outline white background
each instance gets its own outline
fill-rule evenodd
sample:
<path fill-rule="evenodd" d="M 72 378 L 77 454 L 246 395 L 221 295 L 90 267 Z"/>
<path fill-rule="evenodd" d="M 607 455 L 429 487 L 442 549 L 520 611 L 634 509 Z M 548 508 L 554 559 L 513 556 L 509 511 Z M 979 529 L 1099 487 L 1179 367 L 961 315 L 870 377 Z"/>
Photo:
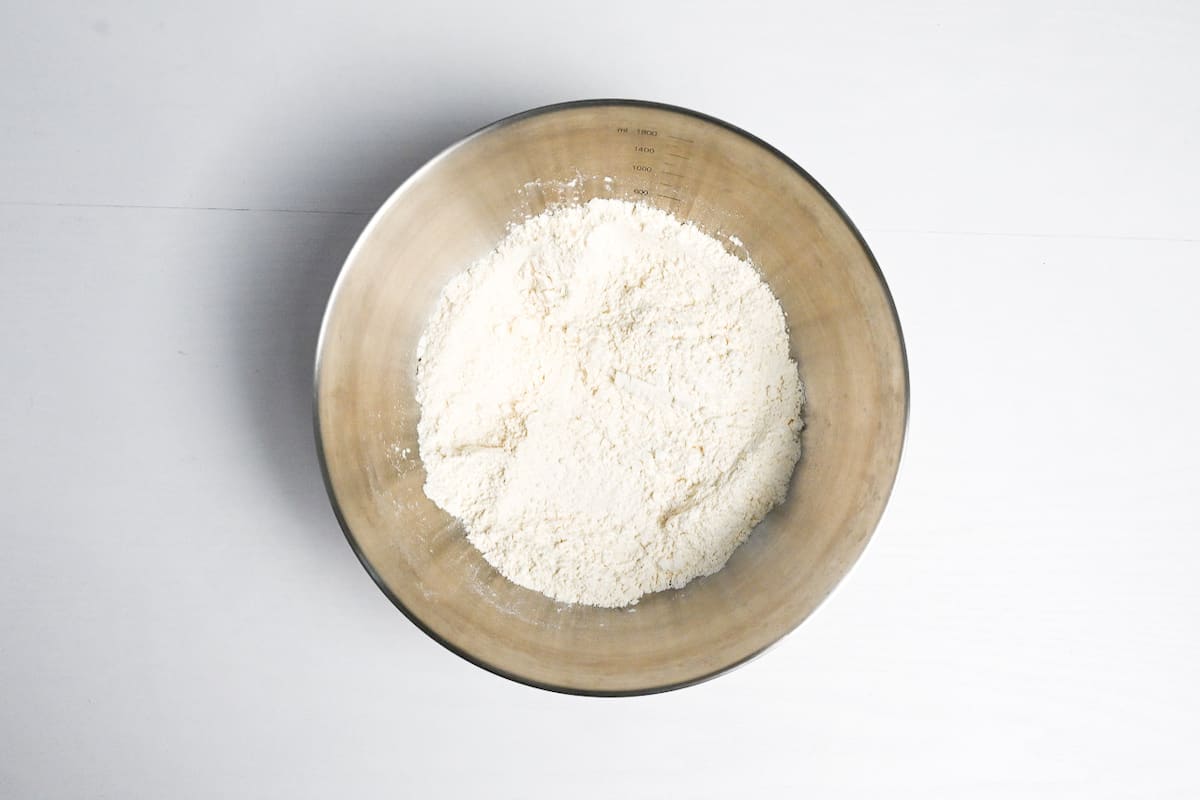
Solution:
<path fill-rule="evenodd" d="M 1199 502 L 1200 4 L 1179 2 L 837 3 L 570 3 L 55 2 L 0 3 L 0 529 L 0 796 L 7 798 L 450 797 L 1193 798 L 1200 795 L 1200 578 Z M 495 118 L 548 102 L 602 96 L 634 97 L 689 106 L 743 126 L 789 153 L 827 187 L 864 231 L 891 284 L 908 340 L 914 391 L 908 447 L 891 505 L 867 553 L 827 603 L 789 639 L 747 667 L 698 687 L 642 699 L 601 700 L 552 695 L 495 678 L 445 652 L 397 613 L 358 565 L 328 509 L 310 438 L 310 365 L 320 313 L 341 260 L 371 212 L 406 175 L 446 144 Z"/>

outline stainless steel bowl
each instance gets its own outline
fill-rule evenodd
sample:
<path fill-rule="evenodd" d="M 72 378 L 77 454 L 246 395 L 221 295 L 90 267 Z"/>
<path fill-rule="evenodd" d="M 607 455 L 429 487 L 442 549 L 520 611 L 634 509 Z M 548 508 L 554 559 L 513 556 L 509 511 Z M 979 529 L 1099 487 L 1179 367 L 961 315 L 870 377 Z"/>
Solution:
<path fill-rule="evenodd" d="M 682 687 L 716 675 L 754 657 L 804 620 L 835 586 L 859 555 L 880 518 L 898 468 L 907 417 L 908 377 L 900 326 L 881 272 L 862 238 L 827 193 L 791 160 L 753 136 L 719 121 L 681 108 L 629 101 L 590 101 L 540 108 L 502 120 L 450 147 L 407 180 L 374 216 L 350 254 L 329 302 L 317 351 L 315 426 L 320 458 L 332 503 L 352 548 L 381 589 L 420 628 L 460 656 L 501 675 L 542 688 L 585 694 L 640 694 Z M 600 195 L 656 204 L 728 241 L 730 250 L 756 263 L 787 313 L 792 346 L 807 392 L 803 452 L 786 503 L 768 516 L 719 573 L 618 610 L 561 604 L 510 582 L 495 571 L 468 542 L 459 524 L 425 497 L 416 433 L 419 410 L 414 397 L 415 350 L 428 316 L 446 280 L 497 245 L 509 224 L 558 203 L 583 202 Z"/>

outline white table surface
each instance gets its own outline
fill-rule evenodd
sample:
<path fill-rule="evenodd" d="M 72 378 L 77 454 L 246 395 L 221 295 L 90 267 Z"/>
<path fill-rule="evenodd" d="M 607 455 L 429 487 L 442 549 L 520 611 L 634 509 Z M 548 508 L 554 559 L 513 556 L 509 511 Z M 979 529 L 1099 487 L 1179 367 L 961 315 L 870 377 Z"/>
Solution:
<path fill-rule="evenodd" d="M 464 797 L 1193 798 L 1200 795 L 1200 462 L 1196 406 L 1200 390 L 1200 6 L 1193 2 L 827 3 L 571 3 L 11 2 L 0 4 L 0 375 L 0 531 L 0 798 Z M 661 696 L 613 701 L 559 696 L 511 683 L 466 664 L 424 636 L 389 604 L 356 562 L 327 505 L 310 439 L 310 365 L 321 308 L 342 259 L 371 212 L 412 169 L 456 138 L 497 117 L 549 102 L 600 96 L 636 97 L 690 106 L 746 127 L 792 155 L 832 192 L 864 231 L 890 280 L 908 340 L 914 396 L 905 464 L 877 536 L 845 582 L 808 622 L 762 659 L 712 682 Z"/>

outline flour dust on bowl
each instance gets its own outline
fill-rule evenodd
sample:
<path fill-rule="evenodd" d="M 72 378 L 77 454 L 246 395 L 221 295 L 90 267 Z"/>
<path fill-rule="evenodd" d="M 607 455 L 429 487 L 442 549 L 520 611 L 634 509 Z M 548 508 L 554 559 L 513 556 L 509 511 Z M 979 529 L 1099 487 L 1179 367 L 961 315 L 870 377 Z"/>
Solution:
<path fill-rule="evenodd" d="M 806 173 L 772 147 L 729 125 L 681 108 L 627 101 L 588 101 L 538 109 L 496 123 L 449 148 L 411 177 L 377 212 L 348 258 L 329 303 L 318 348 L 315 394 L 318 448 L 333 506 L 355 552 L 382 590 L 422 629 L 462 657 L 501 675 L 546 689 L 600 695 L 640 694 L 685 686 L 716 675 L 756 655 L 805 620 L 856 560 L 880 518 L 898 468 L 907 414 L 908 378 L 899 323 L 883 278 L 866 245 L 837 205 Z M 785 343 L 804 383 L 803 453 L 786 488 L 786 500 L 761 521 L 720 570 L 676 588 L 647 594 L 635 605 L 615 608 L 559 601 L 507 579 L 470 542 L 462 523 L 426 496 L 426 480 L 440 466 L 421 462 L 418 346 L 449 282 L 495 250 L 511 230 L 548 210 L 603 206 L 608 200 L 652 215 L 661 211 L 722 244 L 728 254 L 752 263 L 783 311 Z M 566 464 L 558 453 L 565 491 L 588 498 L 587 481 L 605 484 L 590 456 Z M 654 387 L 613 369 L 613 386 L 634 400 Z M 476 366 L 462 374 L 471 389 L 494 385 L 487 369 Z M 557 346 L 582 346 L 566 323 Z M 611 606 L 630 599 L 615 593 Z"/>

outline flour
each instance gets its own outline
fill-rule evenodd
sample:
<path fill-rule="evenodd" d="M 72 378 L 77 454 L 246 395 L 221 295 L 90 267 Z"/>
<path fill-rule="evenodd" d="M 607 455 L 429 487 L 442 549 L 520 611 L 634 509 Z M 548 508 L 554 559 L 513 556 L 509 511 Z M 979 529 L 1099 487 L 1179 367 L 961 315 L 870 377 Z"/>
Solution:
<path fill-rule="evenodd" d="M 427 473 L 427 497 L 462 521 L 469 539 L 498 571 L 516 583 L 561 601 L 613 607 L 635 603 L 643 594 L 677 587 L 718 570 L 768 511 L 783 500 L 798 456 L 803 395 L 781 307 L 752 266 L 727 253 L 718 241 L 661 210 L 617 200 L 597 199 L 583 205 L 552 210 L 516 225 L 494 251 L 449 282 L 418 345 L 419 452 Z"/>

